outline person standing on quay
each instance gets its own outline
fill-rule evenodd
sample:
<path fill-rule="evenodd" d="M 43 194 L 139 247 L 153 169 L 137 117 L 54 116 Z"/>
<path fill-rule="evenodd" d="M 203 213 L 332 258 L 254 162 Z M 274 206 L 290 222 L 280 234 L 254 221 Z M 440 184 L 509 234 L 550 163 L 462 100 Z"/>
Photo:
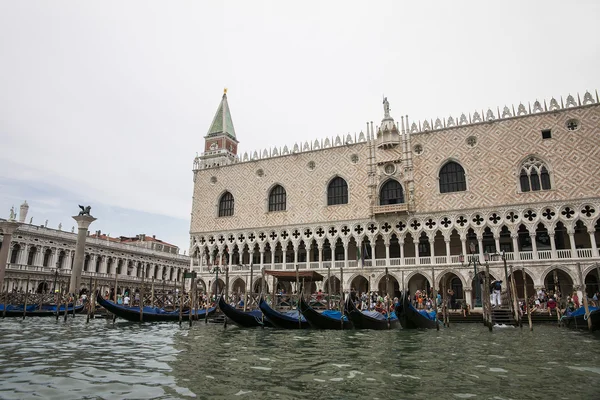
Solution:
<path fill-rule="evenodd" d="M 502 281 L 499 280 L 495 280 L 492 284 L 493 291 L 492 294 L 492 306 L 495 307 L 500 307 L 501 303 L 501 287 Z"/>

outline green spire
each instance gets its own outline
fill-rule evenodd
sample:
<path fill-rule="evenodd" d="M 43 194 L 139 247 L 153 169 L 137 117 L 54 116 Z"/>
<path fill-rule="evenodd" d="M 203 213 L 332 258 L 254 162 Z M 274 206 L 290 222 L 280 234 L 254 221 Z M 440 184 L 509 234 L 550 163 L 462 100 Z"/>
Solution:
<path fill-rule="evenodd" d="M 212 123 L 206 137 L 219 136 L 217 135 L 228 134 L 231 138 L 236 139 L 235 129 L 234 128 L 228 104 L 227 97 L 227 89 L 225 89 L 220 104 L 214 117 Z"/>

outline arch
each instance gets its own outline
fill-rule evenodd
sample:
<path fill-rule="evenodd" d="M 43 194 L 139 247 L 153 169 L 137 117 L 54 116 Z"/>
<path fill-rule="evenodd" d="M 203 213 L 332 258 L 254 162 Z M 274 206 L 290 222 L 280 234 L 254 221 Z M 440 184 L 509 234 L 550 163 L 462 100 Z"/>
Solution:
<path fill-rule="evenodd" d="M 210 293 L 213 294 L 215 293 L 215 289 L 217 290 L 217 294 L 221 294 L 223 291 L 225 287 L 225 282 L 223 281 L 224 280 L 220 278 L 217 280 L 213 280 L 211 283 L 211 289 Z"/>
<path fill-rule="evenodd" d="M 349 193 L 347 181 L 343 178 L 339 176 L 335 176 L 335 177 L 331 179 L 327 186 L 327 205 L 336 205 L 347 204 L 349 197 Z"/>
<path fill-rule="evenodd" d="M 231 292 L 234 293 L 245 293 L 246 291 L 246 284 L 244 280 L 240 277 L 235 277 L 231 284 Z"/>
<path fill-rule="evenodd" d="M 27 261 L 27 265 L 34 265 L 35 256 L 37 255 L 38 249 L 38 248 L 34 246 L 29 249 Z"/>
<path fill-rule="evenodd" d="M 524 298 L 523 271 L 525 274 L 525 278 L 527 285 L 527 291 L 528 297 L 534 296 L 536 293 L 533 277 L 533 275 L 528 272 L 525 268 L 513 269 L 515 285 L 517 293 L 517 298 L 522 299 Z M 509 274 L 509 279 L 513 275 Z"/>
<path fill-rule="evenodd" d="M 269 200 L 268 209 L 269 212 L 278 211 L 286 211 L 286 206 L 287 196 L 285 188 L 279 184 L 276 184 L 269 192 L 269 197 L 268 195 Z"/>
<path fill-rule="evenodd" d="M 378 288 L 378 292 L 381 294 L 389 294 L 392 298 L 396 297 L 400 298 L 400 284 L 394 275 L 388 273 L 389 281 L 389 287 L 388 285 L 388 281 L 386 281 L 386 275 L 385 274 L 379 279 Z"/>
<path fill-rule="evenodd" d="M 218 214 L 219 217 L 232 216 L 234 215 L 234 198 L 232 194 L 228 191 L 224 192 L 219 199 Z"/>
<path fill-rule="evenodd" d="M 261 293 L 262 287 L 263 278 L 259 276 L 260 277 L 256 278 L 252 286 L 252 292 L 255 293 Z M 268 280 L 265 277 L 265 287 L 264 292 L 265 294 L 270 293 Z"/>
<path fill-rule="evenodd" d="M 469 286 L 467 281 L 461 272 L 455 269 L 451 268 L 448 268 L 436 274 L 435 285 L 436 288 L 439 289 L 443 277 L 448 274 L 452 274 L 459 278 L 463 287 Z"/>
<path fill-rule="evenodd" d="M 586 286 L 586 291 L 589 298 L 592 299 L 595 293 L 600 293 L 600 277 L 596 265 L 592 265 L 583 275 Z"/>
<path fill-rule="evenodd" d="M 206 293 L 207 284 L 206 283 L 203 278 L 198 278 L 197 283 L 198 290 L 202 293 Z"/>
<path fill-rule="evenodd" d="M 379 191 L 379 204 L 382 205 L 400 204 L 405 202 L 404 199 L 404 193 L 402 185 L 398 181 L 394 179 L 388 179 L 381 187 Z"/>
<path fill-rule="evenodd" d="M 424 274 L 420 272 L 415 271 L 409 275 L 406 279 L 406 285 L 407 289 L 410 294 L 414 294 L 418 290 L 422 292 L 429 293 L 430 288 L 431 284 L 430 278 Z"/>
<path fill-rule="evenodd" d="M 456 161 L 450 160 L 443 164 L 438 173 L 440 193 L 449 193 L 453 192 L 466 191 L 467 188 L 466 183 L 466 176 L 464 168 Z"/>
<path fill-rule="evenodd" d="M 48 282 L 44 281 L 43 281 L 39 283 L 35 292 L 36 293 L 40 294 L 43 293 L 48 293 L 49 287 Z"/>
<path fill-rule="evenodd" d="M 423 277 L 427 280 L 428 285 L 431 285 L 431 279 L 426 273 L 418 271 L 413 271 L 406 276 L 404 280 L 405 284 L 405 287 L 408 288 L 408 284 L 412 278 L 413 278 L 417 275 L 421 275 Z"/>
<path fill-rule="evenodd" d="M 519 172 L 518 170 L 520 192 L 524 192 L 546 190 L 550 190 L 552 186 L 551 183 L 550 170 L 547 162 L 534 155 L 529 155 L 519 163 Z"/>
<path fill-rule="evenodd" d="M 541 282 L 545 285 L 547 279 L 552 271 L 557 269 L 562 271 L 567 274 L 571 281 L 571 282 L 575 282 L 576 278 L 572 273 L 570 269 L 562 265 L 553 265 L 546 268 L 541 275 Z"/>
<path fill-rule="evenodd" d="M 21 249 L 21 248 L 20 244 L 14 244 L 11 251 L 10 263 L 12 264 L 16 264 L 18 260 L 18 256 Z"/>
<path fill-rule="evenodd" d="M 556 292 L 556 289 L 559 289 L 561 297 L 565 297 L 572 294 L 574 290 L 574 283 L 575 281 L 571 275 L 569 270 L 561 266 L 552 266 L 545 274 L 543 279 L 544 287 L 549 291 Z M 556 286 L 554 279 L 554 271 L 558 272 L 557 273 L 557 278 L 558 288 Z"/>
<path fill-rule="evenodd" d="M 369 287 L 369 282 L 367 278 L 360 274 L 356 274 L 354 277 L 350 282 L 350 290 L 355 292 L 358 294 L 366 292 L 368 292 L 370 288 Z"/>
<path fill-rule="evenodd" d="M 340 280 L 337 276 L 333 275 L 331 275 L 329 279 L 331 282 L 331 294 L 336 294 L 340 292 Z M 324 282 L 323 287 L 323 291 L 326 292 L 328 291 L 328 281 L 327 278 Z"/>
<path fill-rule="evenodd" d="M 52 254 L 52 250 L 48 248 L 48 249 L 45 250 L 43 254 L 43 260 L 42 265 L 45 267 L 49 267 L 50 262 Z M 52 267 L 54 267 L 53 265 Z"/>

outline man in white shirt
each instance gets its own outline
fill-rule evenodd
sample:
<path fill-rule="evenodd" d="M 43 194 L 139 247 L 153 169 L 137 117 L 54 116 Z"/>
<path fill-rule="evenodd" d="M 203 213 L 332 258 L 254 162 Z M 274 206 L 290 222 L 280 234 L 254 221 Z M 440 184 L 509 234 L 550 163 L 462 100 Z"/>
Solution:
<path fill-rule="evenodd" d="M 128 306 L 130 302 L 130 299 L 129 294 L 126 294 L 124 298 L 123 303 L 126 306 Z"/>

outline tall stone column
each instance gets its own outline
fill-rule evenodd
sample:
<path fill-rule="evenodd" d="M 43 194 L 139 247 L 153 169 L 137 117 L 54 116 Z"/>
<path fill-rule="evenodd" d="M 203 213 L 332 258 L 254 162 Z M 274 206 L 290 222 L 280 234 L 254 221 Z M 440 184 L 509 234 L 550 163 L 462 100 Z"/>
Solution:
<path fill-rule="evenodd" d="M 69 293 L 74 294 L 79 292 L 83 267 L 85 252 L 85 243 L 87 236 L 87 232 L 90 224 L 97 219 L 89 215 L 80 215 L 72 217 L 74 218 L 78 225 L 78 230 L 75 254 L 69 289 Z"/>
<path fill-rule="evenodd" d="M 4 286 L 4 281 L 6 266 L 11 246 L 12 235 L 22 223 L 12 220 L 10 221 L 4 221 L 0 222 L 0 227 L 3 233 L 3 241 L 2 246 L 0 250 L 0 291 Z"/>

